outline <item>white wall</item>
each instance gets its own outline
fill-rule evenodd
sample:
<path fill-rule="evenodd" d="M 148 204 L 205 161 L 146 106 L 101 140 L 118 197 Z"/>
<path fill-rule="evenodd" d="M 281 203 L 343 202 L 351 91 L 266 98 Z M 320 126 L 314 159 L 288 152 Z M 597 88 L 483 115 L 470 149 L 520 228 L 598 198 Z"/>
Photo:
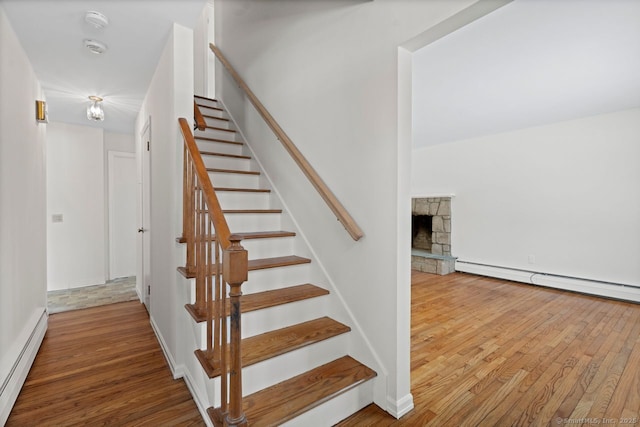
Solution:
<path fill-rule="evenodd" d="M 151 202 L 149 232 L 151 245 L 150 264 L 151 308 L 150 312 L 151 322 L 157 334 L 174 373 L 181 360 L 183 348 L 178 345 L 180 338 L 177 329 L 178 317 L 187 314 L 182 305 L 179 296 L 177 267 L 185 264 L 182 258 L 183 248 L 174 241 L 182 232 L 182 138 L 179 132 L 177 118 L 184 117 L 193 120 L 193 31 L 174 23 L 173 30 L 157 66 L 136 122 L 136 139 L 137 155 L 140 159 L 140 136 L 147 121 L 151 116 Z"/>
<path fill-rule="evenodd" d="M 640 285 L 640 194 L 638 190 L 640 181 L 640 108 L 589 117 L 435 146 L 414 151 L 412 161 L 412 192 L 415 196 L 434 194 L 455 193 L 452 205 L 452 252 L 462 260 L 472 262 L 623 284 Z"/>
<path fill-rule="evenodd" d="M 4 424 L 38 349 L 46 327 L 46 209 L 45 138 L 47 125 L 35 123 L 35 99 L 43 100 L 44 96 L 32 67 L 7 18 L 3 7 L 0 3 L 0 237 L 0 425 Z"/>
<path fill-rule="evenodd" d="M 402 156 L 411 147 L 398 145 L 398 46 L 469 5 L 471 1 L 447 2 L 420 2 L 380 0 L 373 2 L 335 1 L 246 1 L 216 0 L 216 42 L 223 52 L 363 229 L 365 237 L 356 243 L 351 239 L 310 185 L 224 72 L 218 67 L 218 94 L 237 121 L 332 280 L 365 334 L 383 365 L 377 387 L 387 378 L 382 393 L 376 392 L 376 403 L 393 414 L 400 415 L 411 408 L 409 348 L 410 285 L 408 254 L 398 254 L 398 242 L 409 240 L 408 220 L 399 219 L 399 202 L 404 213 L 409 205 L 408 192 L 400 188 L 408 185 L 408 156 Z M 406 182 L 398 177 L 407 173 Z"/>
<path fill-rule="evenodd" d="M 50 123 L 47 136 L 47 225 L 48 289 L 53 290 L 65 289 L 104 283 L 106 279 L 105 260 L 105 182 L 103 129 L 60 123 Z M 53 215 L 63 215 L 62 222 L 53 222 Z"/>
<path fill-rule="evenodd" d="M 214 39 L 214 11 L 213 0 L 208 0 L 200 15 L 193 31 L 194 37 L 193 49 L 194 53 L 194 93 L 198 95 L 213 98 L 215 97 L 215 67 L 214 56 L 210 50 L 209 45 Z"/>

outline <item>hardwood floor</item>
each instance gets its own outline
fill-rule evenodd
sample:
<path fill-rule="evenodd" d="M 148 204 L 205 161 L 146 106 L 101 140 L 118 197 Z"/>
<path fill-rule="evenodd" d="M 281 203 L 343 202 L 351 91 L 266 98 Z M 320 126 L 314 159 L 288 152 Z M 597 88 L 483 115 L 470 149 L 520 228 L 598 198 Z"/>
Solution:
<path fill-rule="evenodd" d="M 89 425 L 144 426 L 205 426 L 184 382 L 173 379 L 152 329 L 145 308 L 138 302 L 126 302 L 50 315 L 48 332 L 6 425 L 11 426 L 85 426 Z"/>
<path fill-rule="evenodd" d="M 340 426 L 477 426 L 640 425 L 640 305 L 459 273 L 443 276 L 412 272 L 412 331 L 411 378 L 415 409 L 400 420 L 396 420 L 372 404 L 338 425 Z"/>

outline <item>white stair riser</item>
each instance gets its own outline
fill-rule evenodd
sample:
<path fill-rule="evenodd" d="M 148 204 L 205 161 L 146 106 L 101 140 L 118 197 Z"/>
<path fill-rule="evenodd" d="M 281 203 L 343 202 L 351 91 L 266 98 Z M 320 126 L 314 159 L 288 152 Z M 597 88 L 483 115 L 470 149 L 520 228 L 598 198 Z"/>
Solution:
<path fill-rule="evenodd" d="M 201 106 L 199 107 L 202 115 L 224 118 L 229 118 L 226 112 L 219 110 L 215 109 L 207 108 Z M 207 118 L 205 116 L 205 122 Z"/>
<path fill-rule="evenodd" d="M 220 191 L 217 191 L 216 194 L 223 210 L 228 209 L 268 209 L 270 206 L 270 193 L 254 192 L 221 191 Z"/>
<path fill-rule="evenodd" d="M 228 157 L 220 156 L 204 155 L 202 156 L 204 164 L 208 168 L 217 168 L 239 170 L 250 170 L 251 166 L 251 160 L 249 159 Z"/>
<path fill-rule="evenodd" d="M 208 128 L 204 131 L 197 131 L 198 136 L 203 136 L 205 137 L 221 139 L 229 141 L 240 141 L 239 137 L 237 132 L 232 132 Z"/>
<path fill-rule="evenodd" d="M 250 366 L 243 367 L 243 395 L 245 396 L 303 373 L 313 368 L 330 362 L 347 354 L 348 346 L 348 333 L 347 333 L 302 348 Z"/>
<path fill-rule="evenodd" d="M 277 230 L 281 229 L 281 214 L 232 214 L 227 213 L 225 216 L 230 229 L 233 232 L 237 231 L 248 232 L 258 231 Z"/>
<path fill-rule="evenodd" d="M 208 152 L 212 152 L 236 155 L 243 155 L 243 146 L 236 144 L 232 144 L 221 142 L 202 140 L 196 140 L 196 143 L 200 151 Z"/>
<path fill-rule="evenodd" d="M 265 310 L 261 310 L 243 314 L 242 319 L 242 336 L 247 337 L 254 336 L 296 324 L 316 319 L 326 315 L 326 303 L 329 298 L 327 295 L 273 307 Z"/>
<path fill-rule="evenodd" d="M 243 293 L 253 293 L 277 289 L 289 286 L 293 286 L 310 282 L 310 264 L 300 264 L 289 266 L 248 271 L 248 280 L 242 286 Z M 188 304 L 195 304 L 195 279 L 189 279 Z M 249 259 L 254 259 L 251 255 Z"/>
<path fill-rule="evenodd" d="M 199 106 L 206 105 L 222 108 L 222 107 L 218 101 L 214 99 L 199 97 L 194 97 L 194 100 Z"/>
<path fill-rule="evenodd" d="M 249 239 L 242 240 L 241 245 L 248 251 L 249 259 L 265 258 L 291 255 L 294 251 L 294 237 L 283 237 L 281 238 L 271 238 Z"/>
<path fill-rule="evenodd" d="M 283 328 L 322 317 L 326 314 L 325 308 L 325 304 L 327 296 L 321 296 L 265 309 L 248 312 L 242 314 L 242 330 L 241 334 L 242 338 L 254 336 L 271 331 Z M 199 328 L 197 343 L 198 347 L 202 350 L 206 350 L 206 322 L 197 323 L 197 328 Z M 227 318 L 228 332 L 229 337 L 230 322 Z"/>
<path fill-rule="evenodd" d="M 220 128 L 229 129 L 235 129 L 232 122 L 222 117 L 204 117 L 207 126 L 211 126 Z M 210 114 L 208 114 L 208 116 L 213 116 Z"/>
<path fill-rule="evenodd" d="M 226 172 L 209 172 L 210 179 L 214 187 L 224 187 L 247 188 L 259 188 L 260 180 L 260 176 L 252 174 L 224 173 Z"/>
<path fill-rule="evenodd" d="M 309 263 L 289 266 L 249 271 L 248 281 L 242 285 L 243 292 L 252 293 L 281 288 L 287 286 L 291 286 L 310 282 L 309 278 L 310 274 L 309 267 Z"/>
<path fill-rule="evenodd" d="M 281 427 L 331 426 L 336 424 L 346 418 L 362 409 L 373 402 L 374 378 L 365 382 L 350 390 L 335 397 L 287 422 L 282 424 Z"/>

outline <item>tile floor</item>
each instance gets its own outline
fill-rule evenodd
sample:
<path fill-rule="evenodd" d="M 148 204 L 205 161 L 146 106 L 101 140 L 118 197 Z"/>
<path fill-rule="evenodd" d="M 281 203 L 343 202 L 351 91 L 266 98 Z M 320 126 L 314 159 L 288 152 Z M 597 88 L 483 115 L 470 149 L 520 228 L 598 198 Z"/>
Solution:
<path fill-rule="evenodd" d="M 48 291 L 48 310 L 50 314 L 109 304 L 134 300 L 139 299 L 135 288 L 136 280 L 135 276 L 115 279 L 104 284 L 88 286 L 66 290 Z"/>

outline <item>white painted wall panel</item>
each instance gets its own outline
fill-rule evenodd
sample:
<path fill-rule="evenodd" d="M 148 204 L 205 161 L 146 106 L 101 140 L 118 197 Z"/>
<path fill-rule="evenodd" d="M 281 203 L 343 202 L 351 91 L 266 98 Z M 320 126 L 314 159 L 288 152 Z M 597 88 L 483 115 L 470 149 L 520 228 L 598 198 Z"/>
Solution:
<path fill-rule="evenodd" d="M 49 123 L 47 138 L 47 243 L 48 290 L 66 289 L 104 283 L 106 279 L 105 260 L 105 181 L 103 139 L 103 130 L 97 128 L 59 123 Z M 53 215 L 62 215 L 61 222 L 54 222 Z"/>
<path fill-rule="evenodd" d="M 35 73 L 6 16 L 4 8 L 0 3 L 0 347 L 0 425 L 4 424 L 39 346 L 46 326 L 44 315 L 46 304 L 46 202 L 45 141 L 47 125 L 35 123 L 35 99 L 44 100 L 44 96 Z M 33 339 L 29 347 L 29 338 L 33 333 Z M 42 326 L 38 334 L 36 324 Z"/>

